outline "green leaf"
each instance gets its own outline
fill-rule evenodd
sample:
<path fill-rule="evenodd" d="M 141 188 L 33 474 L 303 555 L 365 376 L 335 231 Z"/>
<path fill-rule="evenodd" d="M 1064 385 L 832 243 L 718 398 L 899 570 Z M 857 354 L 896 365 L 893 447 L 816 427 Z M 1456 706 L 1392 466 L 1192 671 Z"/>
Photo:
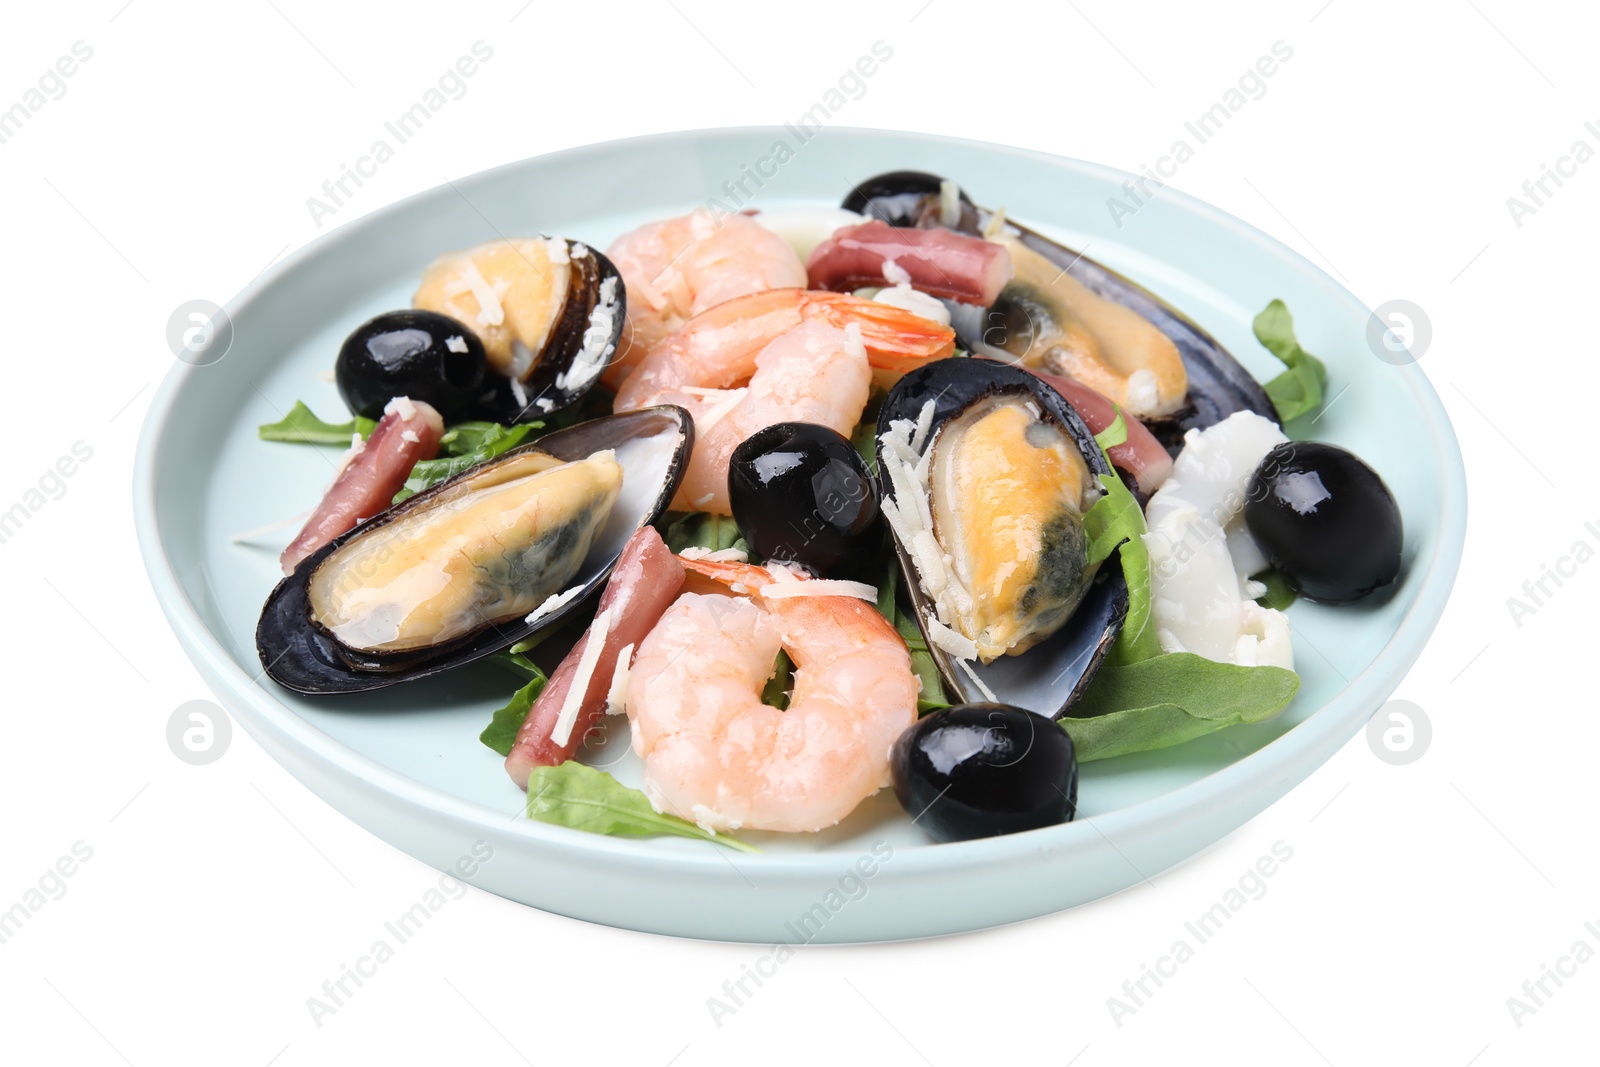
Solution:
<path fill-rule="evenodd" d="M 1161 651 L 1151 620 L 1152 610 L 1150 560 L 1143 538 L 1146 528 L 1143 512 L 1132 493 L 1117 474 L 1097 477 L 1105 493 L 1084 515 L 1085 529 L 1089 537 L 1089 563 L 1097 566 L 1120 547 L 1119 561 L 1129 592 L 1129 605 L 1120 634 L 1109 655 L 1112 662 L 1131 663 L 1157 656 Z M 1103 451 L 1126 439 L 1126 426 L 1119 408 L 1115 421 L 1096 438 Z"/>
<path fill-rule="evenodd" d="M 1326 390 L 1327 372 L 1323 362 L 1303 349 L 1298 342 L 1294 330 L 1292 317 L 1283 301 L 1275 299 L 1253 320 L 1253 330 L 1258 341 L 1286 365 L 1287 369 L 1263 386 L 1279 415 L 1280 421 L 1285 423 L 1321 408 Z"/>
<path fill-rule="evenodd" d="M 891 623 L 908 646 L 912 670 L 919 683 L 918 712 L 923 713 L 950 706 L 950 701 L 935 660 L 929 650 L 916 619 L 900 609 L 897 594 L 902 571 L 891 541 L 886 538 L 886 562 L 883 581 L 879 585 L 877 609 Z"/>
<path fill-rule="evenodd" d="M 766 684 L 761 695 L 762 702 L 767 705 L 785 711 L 789 703 L 793 672 L 793 664 L 785 651 L 780 648 L 775 661 L 773 674 Z"/>
<path fill-rule="evenodd" d="M 1116 406 L 1116 416 L 1113 422 L 1095 436 L 1096 443 L 1104 451 L 1111 449 L 1127 442 L 1127 428 L 1121 408 Z"/>
<path fill-rule="evenodd" d="M 357 417 L 345 423 L 333 424 L 320 419 L 302 402 L 297 401 L 287 416 L 279 422 L 259 425 L 257 434 L 261 440 L 330 445 L 349 447 L 352 441 L 352 435 L 359 433 L 363 440 L 370 435 L 376 424 L 373 420 Z"/>
<path fill-rule="evenodd" d="M 520 656 L 516 656 L 531 674 L 528 683 L 517 691 L 506 705 L 495 711 L 491 722 L 480 735 L 480 741 L 503 756 L 509 756 L 519 731 L 532 705 L 547 683 L 547 678 L 539 668 Z"/>
<path fill-rule="evenodd" d="M 1261 606 L 1281 611 L 1286 609 L 1296 601 L 1297 593 L 1289 584 L 1286 576 L 1276 569 L 1270 569 L 1259 574 L 1252 576 L 1255 581 L 1260 582 L 1267 587 L 1266 592 L 1255 600 Z"/>
<path fill-rule="evenodd" d="M 744 852 L 760 852 L 757 848 L 728 835 L 706 830 L 681 818 L 656 812 L 643 792 L 623 786 L 609 774 L 573 760 L 559 766 L 536 768 L 529 777 L 527 815 L 534 820 L 595 833 L 629 837 L 667 834 L 709 841 Z"/>
<path fill-rule="evenodd" d="M 1075 716 L 1059 722 L 1073 739 L 1079 761 L 1084 762 L 1130 753 L 1169 747 L 1230 726 L 1264 720 L 1289 705 L 1301 683 L 1296 673 L 1275 666 L 1249 667 L 1220 663 L 1189 653 L 1172 653 L 1129 664 L 1106 664 L 1095 676 L 1088 690 L 1073 710 Z"/>
<path fill-rule="evenodd" d="M 732 517 L 705 513 L 689 513 L 668 525 L 664 539 L 669 549 L 674 553 L 681 553 L 685 548 L 696 547 L 717 551 L 735 548 L 748 552 L 748 547 Z"/>
<path fill-rule="evenodd" d="M 397 503 L 440 482 L 447 480 L 474 466 L 497 456 L 524 442 L 533 431 L 542 428 L 542 422 L 522 423 L 510 426 L 481 422 L 464 422 L 452 427 L 441 438 L 438 458 L 417 462 L 404 486 L 395 496 L 393 502 Z"/>

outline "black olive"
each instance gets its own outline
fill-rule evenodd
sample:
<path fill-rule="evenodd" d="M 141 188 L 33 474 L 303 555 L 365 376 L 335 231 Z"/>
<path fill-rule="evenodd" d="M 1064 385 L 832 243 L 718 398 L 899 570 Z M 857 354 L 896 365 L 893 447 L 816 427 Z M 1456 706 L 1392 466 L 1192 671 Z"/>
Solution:
<path fill-rule="evenodd" d="M 959 705 L 928 714 L 899 737 L 890 753 L 894 791 L 902 806 L 928 834 L 940 841 L 954 841 L 1019 832 L 1072 821 L 1076 811 L 1077 765 L 1072 739 L 1053 720 L 1016 707 L 992 702 Z"/>
<path fill-rule="evenodd" d="M 1288 442 L 1273 449 L 1263 460 L 1250 481 L 1244 513 L 1249 530 L 1272 565 L 1284 574 L 1294 590 L 1311 599 L 1335 604 L 1352 602 L 1396 581 L 1401 565 L 1403 530 L 1399 505 L 1379 475 L 1356 456 L 1338 447 L 1322 443 Z"/>
<path fill-rule="evenodd" d="M 905 170 L 889 172 L 866 179 L 852 188 L 842 202 L 841 208 L 900 227 L 916 227 L 937 214 L 939 197 L 944 179 L 931 173 Z M 964 191 L 960 194 L 963 222 L 957 229 L 968 229 L 975 225 L 975 212 Z"/>
<path fill-rule="evenodd" d="M 351 412 L 377 420 L 392 397 L 404 396 L 431 404 L 447 422 L 464 417 L 485 388 L 486 358 L 482 343 L 473 331 L 449 316 L 422 310 L 402 310 L 382 313 L 356 329 L 343 343 L 336 364 L 336 383 Z"/>
<path fill-rule="evenodd" d="M 745 540 L 760 558 L 796 561 L 821 574 L 854 573 L 872 559 L 881 539 L 876 529 L 878 507 L 873 481 L 860 455 L 847 439 L 826 426 L 791 421 L 766 427 L 738 445 L 729 464 L 729 496 L 733 515 Z"/>

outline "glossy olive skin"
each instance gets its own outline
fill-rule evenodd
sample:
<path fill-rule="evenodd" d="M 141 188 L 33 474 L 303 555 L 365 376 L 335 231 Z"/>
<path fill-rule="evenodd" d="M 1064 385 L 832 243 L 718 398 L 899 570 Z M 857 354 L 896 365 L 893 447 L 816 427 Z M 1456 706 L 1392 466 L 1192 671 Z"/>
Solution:
<path fill-rule="evenodd" d="M 935 840 L 950 842 L 1012 833 L 1070 822 L 1076 812 L 1078 766 L 1071 737 L 1051 719 L 1005 704 L 977 703 L 956 706 L 928 714 L 900 736 L 890 753 L 894 792 L 905 811 Z"/>
<path fill-rule="evenodd" d="M 1401 567 L 1403 528 L 1398 503 L 1379 475 L 1352 453 L 1332 445 L 1312 442 L 1288 442 L 1271 450 L 1251 478 L 1244 513 L 1249 530 L 1273 566 L 1282 572 L 1298 593 L 1314 600 L 1335 604 L 1350 603 L 1396 581 Z"/>
<path fill-rule="evenodd" d="M 841 203 L 841 208 L 900 227 L 917 227 L 931 210 L 935 211 L 943 180 L 940 176 L 925 172 L 905 170 L 884 173 L 869 178 L 855 185 Z M 973 211 L 971 203 L 964 191 L 960 194 L 964 220 L 971 221 Z"/>
<path fill-rule="evenodd" d="M 429 311 L 408 309 L 382 313 L 356 329 L 342 345 L 334 371 L 338 388 L 350 411 L 367 418 L 378 419 L 393 397 L 404 396 L 431 404 L 448 423 L 464 417 L 485 389 L 489 373 L 482 343 L 471 329 L 451 317 Z M 451 341 L 465 351 L 452 351 Z"/>
<path fill-rule="evenodd" d="M 877 523 L 879 512 L 874 481 L 857 451 L 846 438 L 828 427 L 807 423 L 779 423 L 757 432 L 734 449 L 729 468 L 729 494 L 732 513 L 747 543 L 759 558 L 799 562 L 824 577 L 858 573 L 858 568 L 875 557 L 881 538 Z"/>

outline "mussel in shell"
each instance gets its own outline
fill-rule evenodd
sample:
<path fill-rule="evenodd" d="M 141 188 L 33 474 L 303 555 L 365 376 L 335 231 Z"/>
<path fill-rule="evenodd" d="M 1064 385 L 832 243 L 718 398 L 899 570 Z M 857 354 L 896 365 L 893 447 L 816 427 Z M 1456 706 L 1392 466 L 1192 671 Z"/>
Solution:
<path fill-rule="evenodd" d="M 476 417 L 502 422 L 534 421 L 573 403 L 589 389 L 615 354 L 624 328 L 625 287 L 619 272 L 605 256 L 585 245 L 555 237 L 501 239 L 442 256 L 427 269 L 413 298 L 414 306 L 459 320 L 480 339 L 491 371 L 489 386 L 472 411 Z"/>
<path fill-rule="evenodd" d="M 945 227 L 999 241 L 1009 248 L 1017 274 L 987 309 L 950 302 L 952 323 L 962 344 L 974 353 L 1076 378 L 1137 414 L 1175 454 L 1187 429 L 1211 426 L 1237 411 L 1249 410 L 1276 421 L 1276 411 L 1260 384 L 1208 333 L 1182 313 L 1136 283 L 1072 249 L 973 203 L 952 182 L 924 172 L 898 171 L 861 182 L 843 201 L 850 209 L 900 226 Z"/>
<path fill-rule="evenodd" d="M 1089 565 L 1084 516 L 1102 491 L 1097 478 L 1112 471 L 1080 416 L 1046 383 L 1018 368 L 989 359 L 940 360 L 906 374 L 888 395 L 879 414 L 877 451 L 883 515 L 888 520 L 919 624 L 946 684 L 962 701 L 999 701 L 1055 717 L 1079 695 L 1115 640 L 1127 610 L 1127 586 L 1114 557 L 1097 568 Z"/>
<path fill-rule="evenodd" d="M 629 535 L 661 516 L 679 486 L 693 442 L 693 422 L 682 408 L 664 406 L 598 419 L 556 432 L 483 463 L 387 509 L 308 557 L 270 593 L 257 628 L 257 649 L 266 672 L 284 687 L 307 694 L 360 692 L 430 675 L 491 654 L 558 623 L 603 583 Z"/>

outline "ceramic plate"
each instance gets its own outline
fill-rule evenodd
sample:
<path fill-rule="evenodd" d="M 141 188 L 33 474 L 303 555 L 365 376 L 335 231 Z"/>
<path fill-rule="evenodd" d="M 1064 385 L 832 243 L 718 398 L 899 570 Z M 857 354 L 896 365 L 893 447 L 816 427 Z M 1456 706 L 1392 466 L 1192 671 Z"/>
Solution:
<path fill-rule="evenodd" d="M 1352 737 L 1407 673 L 1442 613 L 1460 560 L 1466 517 L 1464 470 L 1447 416 L 1420 369 L 1379 360 L 1367 344 L 1368 308 L 1314 265 L 1236 218 L 1170 190 L 1117 224 L 1106 206 L 1128 176 L 1096 165 L 1009 148 L 918 134 L 826 128 L 803 143 L 786 127 L 680 133 L 592 146 L 512 164 L 429 191 L 330 232 L 269 272 L 228 305 L 234 332 L 226 356 L 207 366 L 177 364 L 154 401 L 141 440 L 135 487 L 138 533 L 155 592 L 181 643 L 228 711 L 284 766 L 329 803 L 386 841 L 441 870 L 493 849 L 471 880 L 484 889 L 553 912 L 622 927 L 686 936 L 778 943 L 901 939 L 992 926 L 1068 908 L 1137 883 L 1201 851 L 1273 803 Z M 1335 610 L 1301 602 L 1290 609 L 1303 688 L 1283 715 L 1174 748 L 1085 765 L 1075 823 L 976 843 L 934 845 L 907 819 L 886 789 L 834 829 L 815 835 L 746 834 L 766 852 L 749 856 L 687 839 L 613 840 L 519 818 L 522 795 L 477 735 L 517 682 L 494 666 L 476 665 L 396 689 L 330 700 L 299 697 L 262 678 L 252 631 L 291 530 L 239 544 L 233 537 L 312 508 L 330 477 L 329 450 L 258 441 L 255 430 L 303 400 L 326 417 L 346 417 L 328 374 L 344 335 L 374 313 L 406 305 L 422 269 L 439 253 L 504 235 L 561 234 L 602 248 L 630 227 L 714 201 L 726 209 L 836 203 L 862 177 L 905 167 L 955 178 L 979 201 L 1059 238 L 1144 284 L 1189 314 L 1263 379 L 1280 369 L 1251 337 L 1250 318 L 1276 296 L 1288 301 L 1303 343 L 1329 363 L 1332 404 L 1311 431 L 1360 454 L 1388 481 L 1404 512 L 1406 565 L 1400 586 L 1380 601 Z M 615 723 L 616 739 L 585 756 L 635 785 L 640 769 Z"/>

